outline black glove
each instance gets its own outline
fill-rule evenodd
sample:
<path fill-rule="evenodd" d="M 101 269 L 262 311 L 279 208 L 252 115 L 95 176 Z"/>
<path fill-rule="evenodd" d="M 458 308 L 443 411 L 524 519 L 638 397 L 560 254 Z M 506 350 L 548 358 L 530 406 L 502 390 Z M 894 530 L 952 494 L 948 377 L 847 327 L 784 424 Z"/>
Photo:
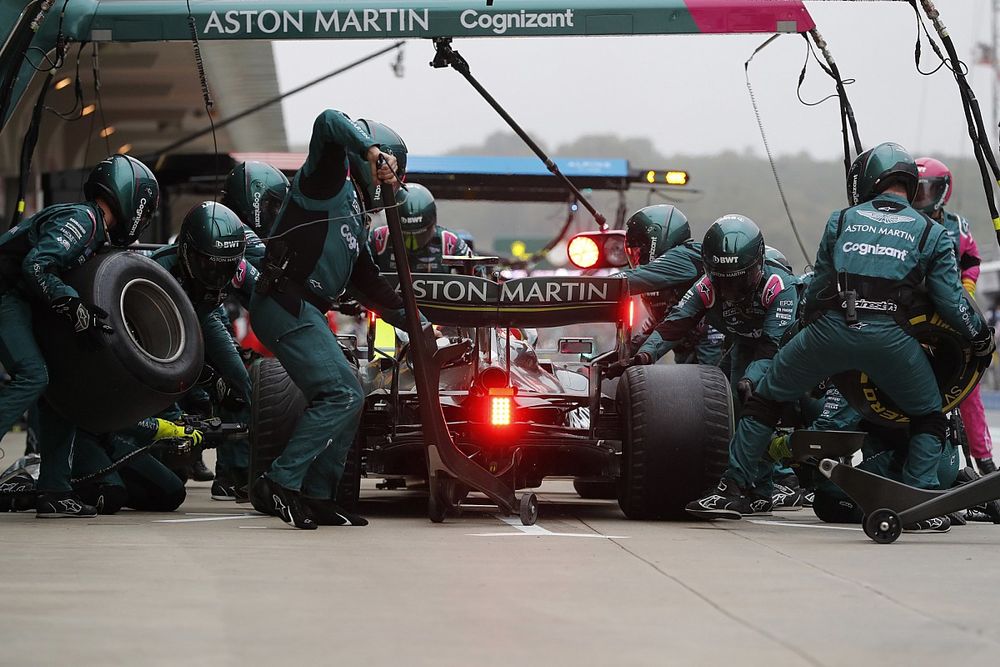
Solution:
<path fill-rule="evenodd" d="M 616 378 L 623 374 L 627 368 L 637 365 L 651 365 L 653 360 L 650 354 L 645 352 L 640 352 L 635 355 L 623 361 L 615 362 L 608 366 L 605 374 L 608 379 Z"/>
<path fill-rule="evenodd" d="M 73 327 L 75 332 L 79 334 L 90 334 L 101 332 L 108 334 L 114 333 L 112 327 L 103 321 L 109 316 L 106 311 L 94 305 L 85 304 L 78 297 L 64 296 L 52 301 L 51 306 L 54 311 L 69 320 Z"/>
<path fill-rule="evenodd" d="M 342 314 L 346 316 L 356 317 L 361 316 L 363 312 L 363 307 L 356 301 L 350 300 L 348 301 L 342 301 L 338 303 L 336 309 Z"/>
<path fill-rule="evenodd" d="M 983 332 L 971 341 L 974 356 L 979 357 L 990 357 L 996 349 L 995 330 L 993 327 L 985 327 Z"/>
<path fill-rule="evenodd" d="M 744 405 L 748 402 L 753 395 L 755 386 L 752 381 L 747 378 L 742 378 L 737 382 L 736 387 L 737 394 L 741 403 Z"/>

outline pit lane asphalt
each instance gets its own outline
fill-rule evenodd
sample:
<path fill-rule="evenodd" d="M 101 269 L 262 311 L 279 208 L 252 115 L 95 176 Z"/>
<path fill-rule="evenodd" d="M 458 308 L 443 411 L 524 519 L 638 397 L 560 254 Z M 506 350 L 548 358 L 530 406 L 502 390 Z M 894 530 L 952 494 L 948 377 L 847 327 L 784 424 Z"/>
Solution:
<path fill-rule="evenodd" d="M 488 513 L 470 513 L 437 526 L 427 521 L 419 493 L 376 491 L 366 479 L 362 512 L 373 521 L 368 528 L 323 528 L 310 532 L 288 529 L 276 518 L 254 516 L 247 506 L 211 501 L 207 484 L 192 484 L 181 512 L 163 515 L 127 511 L 93 520 L 36 520 L 32 514 L 0 514 L 0 591 L 0 664 L 19 665 L 537 665 L 868 665 L 996 665 L 1000 649 L 995 588 L 1000 580 L 1000 527 L 982 524 L 959 527 L 944 535 L 903 535 L 895 545 L 876 546 L 858 529 L 824 525 L 808 509 L 753 521 L 704 523 L 626 522 L 613 502 L 580 500 L 563 479 L 545 483 L 538 527 L 527 530 Z M 16 436 L 7 436 L 5 467 L 22 446 Z"/>

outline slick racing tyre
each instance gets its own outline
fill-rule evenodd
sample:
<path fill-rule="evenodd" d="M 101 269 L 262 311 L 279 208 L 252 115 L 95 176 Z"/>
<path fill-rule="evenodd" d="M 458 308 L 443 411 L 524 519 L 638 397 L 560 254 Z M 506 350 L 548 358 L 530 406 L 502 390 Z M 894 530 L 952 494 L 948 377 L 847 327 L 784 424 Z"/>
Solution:
<path fill-rule="evenodd" d="M 48 365 L 49 383 L 45 395 L 52 407 L 81 429 L 95 433 L 109 432 L 131 427 L 141 420 L 158 413 L 179 399 L 196 382 L 203 365 L 204 352 L 200 325 L 188 298 L 173 277 L 155 262 L 139 254 L 127 251 L 118 251 L 96 256 L 63 276 L 65 282 L 76 290 L 84 303 L 96 305 L 108 313 L 107 323 L 115 330 L 113 334 L 95 334 L 93 338 L 75 334 L 64 318 L 45 307 L 37 307 L 35 323 L 38 342 Z"/>
<path fill-rule="evenodd" d="M 306 398 L 294 383 L 276 358 L 264 358 L 255 362 L 251 369 L 252 392 L 251 415 L 249 430 L 250 455 L 249 478 L 250 484 L 269 469 L 272 463 L 284 450 L 307 406 Z M 358 436 L 353 444 L 346 460 L 344 472 L 337 490 L 336 502 L 349 512 L 356 509 L 360 492 L 361 459 Z"/>
<path fill-rule="evenodd" d="M 909 333 L 921 343 L 927 352 L 941 395 L 943 412 L 947 413 L 956 408 L 967 395 L 976 387 L 989 364 L 990 358 L 977 358 L 971 354 L 971 342 L 946 324 L 936 313 L 930 304 L 923 304 L 911 310 L 908 328 Z M 889 396 L 878 388 L 867 374 L 859 371 L 850 371 L 833 376 L 834 383 L 850 405 L 861 413 L 866 420 L 886 426 L 905 427 L 909 425 L 909 419 Z"/>
<path fill-rule="evenodd" d="M 733 426 L 730 390 L 727 378 L 718 368 L 704 365 L 654 365 L 629 367 L 619 383 L 617 399 L 623 422 L 623 469 L 618 498 L 621 509 L 629 519 L 670 519 L 687 518 L 684 506 L 715 484 L 725 471 L 728 461 L 728 448 Z"/>

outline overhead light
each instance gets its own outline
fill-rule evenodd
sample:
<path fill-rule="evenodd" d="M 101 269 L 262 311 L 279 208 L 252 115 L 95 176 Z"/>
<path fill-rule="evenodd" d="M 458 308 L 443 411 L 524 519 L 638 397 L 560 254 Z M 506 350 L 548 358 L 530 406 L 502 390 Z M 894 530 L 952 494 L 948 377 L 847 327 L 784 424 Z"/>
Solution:
<path fill-rule="evenodd" d="M 64 77 L 66 78 L 61 79 L 54 84 L 54 90 L 61 90 L 69 86 L 72 82 L 72 78 L 68 77 Z"/>
<path fill-rule="evenodd" d="M 106 138 L 114 134 L 116 130 L 113 126 L 107 126 L 98 133 L 101 138 Z"/>
<path fill-rule="evenodd" d="M 81 113 L 82 116 L 87 116 L 93 113 L 96 109 L 96 105 L 92 104 L 87 104 L 89 105 L 85 105 Z"/>
<path fill-rule="evenodd" d="M 131 143 L 126 143 L 121 146 L 117 149 L 117 153 L 123 154 L 127 154 L 131 151 L 133 147 Z"/>

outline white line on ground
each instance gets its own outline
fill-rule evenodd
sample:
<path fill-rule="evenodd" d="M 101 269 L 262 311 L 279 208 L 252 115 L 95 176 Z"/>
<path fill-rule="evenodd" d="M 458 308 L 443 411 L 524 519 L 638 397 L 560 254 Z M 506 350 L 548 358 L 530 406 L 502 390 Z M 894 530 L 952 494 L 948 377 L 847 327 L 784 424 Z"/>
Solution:
<path fill-rule="evenodd" d="M 835 530 L 864 531 L 859 527 L 836 526 L 828 525 L 797 523 L 763 520 L 751 520 L 748 522 L 763 525 L 772 525 L 802 528 L 809 528 Z"/>
<path fill-rule="evenodd" d="M 515 533 L 502 532 L 466 534 L 470 536 L 497 537 L 522 536 L 541 536 L 564 537 L 592 538 L 607 539 L 629 539 L 629 536 L 621 536 L 605 535 L 593 533 L 558 533 L 552 532 L 539 525 L 528 526 L 522 525 L 519 519 L 508 517 L 497 517 L 503 522 L 519 531 Z"/>
<path fill-rule="evenodd" d="M 180 523 L 203 522 L 229 520 L 248 519 L 254 519 L 267 518 L 267 515 L 259 514 L 241 514 L 237 515 L 222 515 L 185 519 L 179 519 L 157 520 L 153 523 Z"/>

